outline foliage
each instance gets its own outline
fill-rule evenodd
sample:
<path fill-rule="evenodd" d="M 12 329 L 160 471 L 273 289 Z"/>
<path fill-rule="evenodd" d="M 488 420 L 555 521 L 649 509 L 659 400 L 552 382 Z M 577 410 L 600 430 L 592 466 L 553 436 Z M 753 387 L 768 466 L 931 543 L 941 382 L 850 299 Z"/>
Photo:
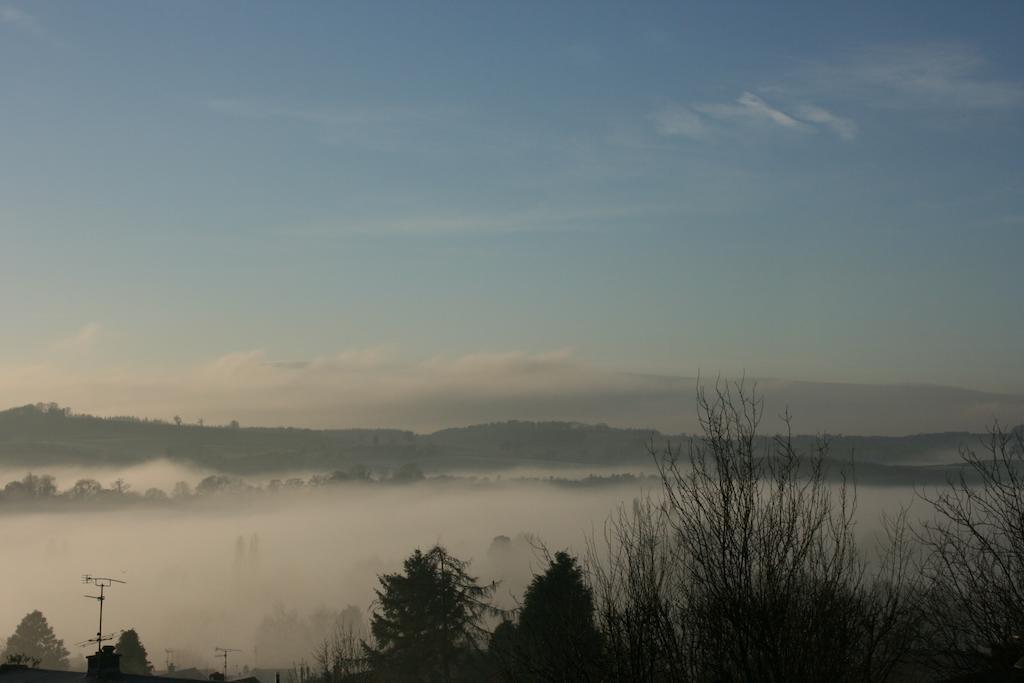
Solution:
<path fill-rule="evenodd" d="M 497 612 L 487 603 L 497 585 L 483 586 L 467 573 L 468 563 L 451 556 L 443 547 L 435 546 L 425 553 L 418 549 L 404 562 L 404 572 L 379 576 L 380 587 L 376 592 L 378 610 L 372 615 L 371 632 L 376 645 L 365 645 L 370 666 L 377 675 L 388 681 L 439 681 L 470 680 L 467 668 L 480 642 L 486 635 L 482 620 L 486 614 Z"/>
<path fill-rule="evenodd" d="M 22 666 L 26 666 L 30 668 L 34 668 L 38 667 L 41 661 L 39 658 L 33 657 L 18 653 L 19 654 L 10 654 L 6 656 L 5 663 L 9 665 Z"/>
<path fill-rule="evenodd" d="M 20 655 L 27 658 L 38 659 L 41 667 L 47 669 L 66 669 L 68 665 L 68 653 L 61 639 L 57 639 L 45 616 L 40 611 L 36 610 L 27 614 L 16 627 L 15 631 L 7 640 L 2 657 L 6 659 Z"/>
<path fill-rule="evenodd" d="M 11 481 L 3 488 L 4 497 L 15 498 L 47 498 L 55 495 L 57 491 L 54 477 L 50 475 L 36 475 L 30 472 L 19 481 Z"/>
<path fill-rule="evenodd" d="M 122 632 L 116 644 L 116 652 L 121 655 L 120 662 L 121 671 L 125 673 L 143 675 L 151 675 L 153 668 L 148 659 L 148 654 L 137 633 L 134 629 L 129 629 Z"/>
<path fill-rule="evenodd" d="M 79 479 L 66 493 L 70 498 L 81 500 L 85 500 L 93 498 L 101 494 L 103 490 L 102 485 L 97 481 L 93 479 Z"/>
<path fill-rule="evenodd" d="M 595 625 L 593 593 L 576 558 L 565 552 L 557 552 L 544 573 L 535 576 L 526 591 L 517 624 L 507 621 L 500 624 L 492 636 L 489 649 L 508 680 L 521 680 L 563 682 L 596 680 L 600 678 L 602 652 L 601 636 Z"/>
<path fill-rule="evenodd" d="M 164 501 L 168 500 L 168 496 L 166 492 L 159 488 L 151 487 L 146 490 L 144 494 L 145 498 L 152 501 Z"/>
<path fill-rule="evenodd" d="M 207 476 L 198 483 L 195 489 L 196 495 L 205 495 L 243 489 L 242 481 L 236 477 L 219 474 Z"/>
<path fill-rule="evenodd" d="M 424 479 L 424 475 L 419 466 L 415 464 L 408 463 L 399 467 L 391 474 L 390 481 L 396 483 L 413 483 Z"/>

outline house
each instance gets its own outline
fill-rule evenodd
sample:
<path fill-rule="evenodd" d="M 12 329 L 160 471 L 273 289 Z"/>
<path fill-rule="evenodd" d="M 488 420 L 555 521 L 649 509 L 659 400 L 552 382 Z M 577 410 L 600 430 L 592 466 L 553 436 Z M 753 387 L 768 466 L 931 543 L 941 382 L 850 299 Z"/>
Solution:
<path fill-rule="evenodd" d="M 116 654 L 114 646 L 104 646 L 101 651 L 87 657 L 88 667 L 84 675 L 80 672 L 39 669 L 17 664 L 0 664 L 0 683 L 83 683 L 83 677 L 87 683 L 105 681 L 112 683 L 196 683 L 194 678 L 131 674 L 120 672 L 120 654 Z M 258 679 L 248 677 L 233 680 L 229 683 L 259 683 Z M 224 680 L 218 672 L 218 679 Z"/>

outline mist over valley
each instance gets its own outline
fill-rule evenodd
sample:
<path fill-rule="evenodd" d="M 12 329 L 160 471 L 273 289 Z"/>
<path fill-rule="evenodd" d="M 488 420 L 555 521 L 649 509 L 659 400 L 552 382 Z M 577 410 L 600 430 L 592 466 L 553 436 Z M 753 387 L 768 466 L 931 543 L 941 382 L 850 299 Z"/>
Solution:
<path fill-rule="evenodd" d="M 313 662 L 313 647 L 340 623 L 366 631 L 378 575 L 398 569 L 409 549 L 439 544 L 471 563 L 471 572 L 485 583 L 500 582 L 494 604 L 513 610 L 544 558 L 544 547 L 583 554 L 616 514 L 661 491 L 655 450 L 671 442 L 683 447 L 692 437 L 577 423 L 505 422 L 422 435 L 400 430 L 297 430 L 205 425 L 79 415 L 53 404 L 39 404 L 0 412 L 0 481 L 9 482 L 0 493 L 0 545 L 16 549 L 19 562 L 9 565 L 0 600 L 13 615 L 39 608 L 68 643 L 87 638 L 95 618 L 77 580 L 82 573 L 109 575 L 128 582 L 114 587 L 107 618 L 144 633 L 153 653 L 174 649 L 178 667 L 214 668 L 211 646 L 226 643 L 239 649 L 233 668 L 290 668 Z M 961 474 L 957 448 L 983 439 L 981 434 L 956 433 L 892 437 L 832 437 L 829 444 L 829 479 L 837 484 L 844 472 L 858 481 L 857 537 L 869 548 L 882 534 L 882 513 L 893 515 L 916 500 L 919 491 Z M 811 450 L 821 437 L 797 437 L 798 448 Z"/>

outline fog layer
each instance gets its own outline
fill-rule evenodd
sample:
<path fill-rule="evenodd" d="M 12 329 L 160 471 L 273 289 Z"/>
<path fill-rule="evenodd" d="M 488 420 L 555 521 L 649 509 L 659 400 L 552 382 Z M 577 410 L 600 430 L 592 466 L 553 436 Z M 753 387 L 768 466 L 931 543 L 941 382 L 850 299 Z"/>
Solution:
<path fill-rule="evenodd" d="M 364 621 L 371 610 L 378 573 L 396 571 L 414 548 L 442 544 L 458 557 L 472 560 L 472 572 L 484 582 L 501 581 L 496 602 L 512 608 L 541 561 L 531 536 L 552 548 L 582 552 L 587 536 L 596 534 L 616 507 L 657 489 L 656 480 L 642 478 L 589 486 L 560 486 L 550 481 L 515 479 L 507 472 L 482 479 L 439 479 L 404 485 L 345 484 L 259 494 L 233 493 L 119 509 L 64 508 L 60 511 L 26 512 L 9 507 L 0 517 L 0 546 L 5 549 L 4 583 L 0 584 L 0 636 L 7 636 L 25 613 L 40 608 L 72 652 L 72 667 L 87 648 L 74 646 L 96 633 L 96 602 L 82 597 L 94 589 L 79 582 L 85 572 L 128 581 L 111 589 L 103 628 L 108 632 L 135 627 L 159 669 L 165 649 L 174 649 L 178 666 L 212 667 L 214 646 L 242 649 L 230 666 L 287 667 L 309 657 L 317 639 L 344 608 L 355 605 Z M 161 461 L 125 470 L 53 470 L 63 488 L 79 475 L 105 479 L 121 477 L 138 486 L 164 486 L 180 478 L 193 483 L 205 473 Z M 860 489 L 861 538 L 869 542 L 878 529 L 878 512 L 913 500 L 910 488 Z M 359 621 L 357 611 L 349 609 L 345 617 Z"/>
<path fill-rule="evenodd" d="M 484 582 L 502 581 L 498 601 L 512 607 L 539 561 L 521 534 L 535 534 L 551 547 L 581 550 L 586 535 L 599 526 L 614 507 L 642 493 L 639 483 L 570 490 L 540 482 L 503 480 L 499 482 L 431 482 L 402 486 L 340 485 L 257 496 L 223 494 L 178 505 L 66 512 L 8 512 L 0 516 L 0 547 L 5 548 L 5 580 L 0 587 L 0 635 L 6 636 L 28 610 L 41 609 L 74 655 L 87 649 L 72 645 L 93 636 L 96 628 L 96 602 L 83 597 L 94 589 L 80 584 L 80 574 L 89 573 L 128 581 L 109 590 L 104 630 L 137 629 L 155 664 L 162 664 L 164 648 L 179 650 L 179 665 L 213 666 L 214 646 L 241 648 L 237 665 L 285 666 L 308 655 L 313 643 L 257 646 L 259 623 L 268 615 L 296 609 L 302 619 L 322 609 L 339 611 L 351 604 L 369 613 L 378 572 L 399 570 L 402 561 L 414 548 L 443 543 L 457 556 L 473 560 L 472 569 Z M 130 475 L 147 475 L 153 484 L 166 483 L 167 474 L 141 468 Z M 514 540 L 491 546 L 499 534 Z"/>

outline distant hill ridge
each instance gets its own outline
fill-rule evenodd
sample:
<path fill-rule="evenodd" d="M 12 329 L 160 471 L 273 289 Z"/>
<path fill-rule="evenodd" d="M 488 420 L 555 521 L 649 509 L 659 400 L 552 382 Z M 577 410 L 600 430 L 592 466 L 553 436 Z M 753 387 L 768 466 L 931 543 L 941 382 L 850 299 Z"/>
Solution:
<path fill-rule="evenodd" d="M 455 469 L 492 469 L 520 465 L 578 465 L 601 466 L 645 465 L 651 462 L 645 446 L 652 439 L 660 445 L 667 439 L 680 440 L 685 435 L 666 435 L 650 429 L 629 429 L 572 422 L 509 421 L 445 429 L 425 435 L 398 429 L 327 429 L 243 427 L 236 424 L 214 426 L 125 417 L 101 417 L 74 414 L 66 408 L 51 403 L 22 406 L 0 412 L 0 465 L 30 467 L 53 465 L 126 466 L 160 458 L 238 474 L 304 469 L 325 471 L 358 463 L 376 467 L 416 462 L 427 472 Z M 891 465 L 922 465 L 955 461 L 961 445 L 978 446 L 983 436 L 963 431 L 898 437 L 830 436 L 832 456 Z M 816 441 L 814 436 L 797 436 L 797 447 L 811 449 Z"/>

